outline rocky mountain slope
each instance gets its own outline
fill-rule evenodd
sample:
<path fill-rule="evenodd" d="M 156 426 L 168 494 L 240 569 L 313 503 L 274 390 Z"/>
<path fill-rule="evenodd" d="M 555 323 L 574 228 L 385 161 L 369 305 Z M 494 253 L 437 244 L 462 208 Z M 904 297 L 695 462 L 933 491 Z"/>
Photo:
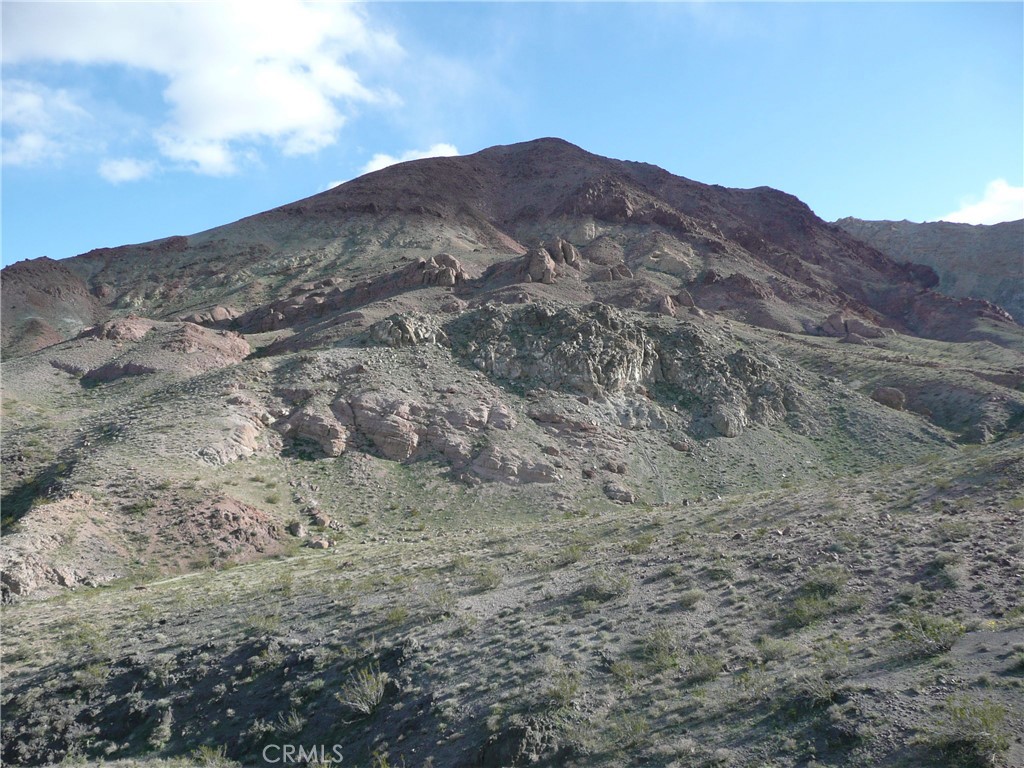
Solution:
<path fill-rule="evenodd" d="M 1020 760 L 1022 744 L 985 734 L 1021 732 L 1019 654 L 1024 646 L 1020 487 L 1024 384 L 1019 325 L 992 303 L 936 293 L 930 268 L 897 263 L 775 190 L 729 190 L 680 179 L 651 166 L 601 158 L 555 139 L 394 166 L 311 198 L 201 234 L 94 252 L 57 264 L 26 261 L 4 270 L 3 484 L 1 557 L 4 622 L 19 640 L 4 650 L 3 761 L 34 766 L 68 759 L 146 764 L 265 765 L 271 744 L 336 744 L 353 765 L 786 765 Z M 13 294 L 26 274 L 55 275 Z"/>
<path fill-rule="evenodd" d="M 939 277 L 938 290 L 950 296 L 980 298 L 996 304 L 1008 311 L 1018 322 L 1024 322 L 1024 219 L 987 226 L 944 222 L 914 223 L 907 221 L 867 221 L 849 217 L 835 222 L 840 228 L 881 251 L 897 262 L 924 264 L 934 269 Z"/>

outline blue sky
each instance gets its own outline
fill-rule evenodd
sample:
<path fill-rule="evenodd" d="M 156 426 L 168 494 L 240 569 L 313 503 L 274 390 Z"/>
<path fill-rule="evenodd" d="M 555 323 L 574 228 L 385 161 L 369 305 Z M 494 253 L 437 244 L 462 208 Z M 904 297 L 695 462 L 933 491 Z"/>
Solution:
<path fill-rule="evenodd" d="M 3 3 L 3 115 L 2 242 L 4 263 L 45 255 L 58 259 L 100 247 L 197 232 L 304 197 L 397 159 L 459 153 L 545 136 L 559 136 L 599 154 L 653 163 L 697 181 L 740 187 L 769 185 L 799 196 L 821 216 L 989 222 L 1024 216 L 1024 4 L 1008 3 L 649 3 L 376 3 L 365 5 L 280 0 L 242 3 Z"/>

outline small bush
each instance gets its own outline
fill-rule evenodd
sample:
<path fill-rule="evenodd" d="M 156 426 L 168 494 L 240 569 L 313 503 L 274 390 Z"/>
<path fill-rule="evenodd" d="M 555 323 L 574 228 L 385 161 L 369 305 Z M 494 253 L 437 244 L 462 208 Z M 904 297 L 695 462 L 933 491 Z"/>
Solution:
<path fill-rule="evenodd" d="M 393 626 L 398 626 L 403 624 L 409 618 L 409 609 L 403 605 L 395 605 L 387 611 L 384 620 L 386 625 Z"/>
<path fill-rule="evenodd" d="M 827 565 L 813 569 L 801 590 L 802 595 L 827 598 L 838 594 L 846 584 L 849 578 L 849 574 L 843 567 L 832 565 Z"/>
<path fill-rule="evenodd" d="M 199 746 L 193 753 L 193 758 L 196 762 L 196 764 L 205 768 L 233 768 L 240 764 L 226 757 L 226 746 L 222 745 L 215 747 L 204 744 Z"/>
<path fill-rule="evenodd" d="M 560 662 L 553 662 L 548 665 L 547 671 L 548 677 L 548 684 L 544 692 L 544 699 L 549 706 L 556 709 L 563 709 L 571 707 L 575 702 L 581 691 L 581 683 L 579 673 L 570 669 Z"/>
<path fill-rule="evenodd" d="M 702 590 L 695 588 L 682 591 L 678 597 L 678 602 L 680 606 L 686 609 L 692 609 L 700 600 L 704 598 L 705 594 Z"/>
<path fill-rule="evenodd" d="M 473 579 L 475 587 L 481 591 L 487 591 L 496 588 L 502 583 L 503 577 L 502 573 L 498 570 L 491 567 L 487 567 L 476 573 Z"/>
<path fill-rule="evenodd" d="M 785 659 L 793 655 L 798 651 L 798 647 L 791 641 L 763 636 L 757 640 L 758 649 L 765 661 L 777 661 Z"/>
<path fill-rule="evenodd" d="M 902 619 L 893 639 L 899 655 L 908 658 L 924 658 L 941 654 L 947 652 L 966 629 L 963 624 L 943 617 L 930 615 L 914 611 Z"/>
<path fill-rule="evenodd" d="M 706 682 L 717 677 L 722 670 L 723 662 L 722 658 L 716 654 L 696 653 L 689 656 L 686 660 L 684 666 L 684 676 L 686 681 L 692 684 Z"/>
<path fill-rule="evenodd" d="M 555 556 L 555 567 L 564 567 L 578 562 L 587 553 L 587 546 L 576 542 L 565 547 Z"/>
<path fill-rule="evenodd" d="M 386 683 L 389 679 L 387 673 L 381 671 L 377 663 L 351 673 L 348 680 L 344 685 L 339 693 L 335 694 L 336 699 L 346 708 L 360 715 L 367 716 L 373 713 L 383 700 Z"/>
<path fill-rule="evenodd" d="M 634 540 L 623 546 L 626 552 L 633 555 L 643 554 L 650 551 L 656 540 L 655 535 L 646 533 L 639 536 Z"/>
<path fill-rule="evenodd" d="M 627 574 L 617 574 L 605 568 L 599 568 L 590 573 L 589 578 L 582 588 L 581 593 L 584 600 L 590 600 L 598 602 L 606 602 L 629 591 L 630 580 Z"/>
<path fill-rule="evenodd" d="M 979 767 L 993 765 L 1000 755 L 1009 749 L 1010 743 L 1010 731 L 1006 721 L 1006 708 L 994 701 L 973 699 L 967 696 L 952 696 L 946 701 L 943 719 L 927 739 L 956 765 Z"/>
<path fill-rule="evenodd" d="M 802 595 L 794 599 L 784 610 L 779 622 L 779 627 L 786 630 L 799 629 L 809 626 L 827 616 L 833 611 L 833 604 L 829 599 L 818 595 Z"/>
<path fill-rule="evenodd" d="M 676 667 L 679 663 L 678 654 L 679 650 L 677 640 L 672 631 L 665 627 L 655 628 L 643 641 L 642 646 L 643 657 L 649 668 L 655 672 L 661 672 Z"/>

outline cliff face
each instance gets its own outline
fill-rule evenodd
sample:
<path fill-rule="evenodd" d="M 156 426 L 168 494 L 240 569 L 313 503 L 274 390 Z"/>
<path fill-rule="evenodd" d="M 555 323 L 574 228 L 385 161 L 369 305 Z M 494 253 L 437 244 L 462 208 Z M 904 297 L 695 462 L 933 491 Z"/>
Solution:
<path fill-rule="evenodd" d="M 939 275 L 938 291 L 951 296 L 984 299 L 1005 308 L 1019 323 L 1024 323 L 1024 219 L 985 226 L 944 222 L 914 223 L 906 221 L 869 221 L 848 217 L 835 222 L 840 228 L 884 253 L 895 261 L 928 265 Z"/>

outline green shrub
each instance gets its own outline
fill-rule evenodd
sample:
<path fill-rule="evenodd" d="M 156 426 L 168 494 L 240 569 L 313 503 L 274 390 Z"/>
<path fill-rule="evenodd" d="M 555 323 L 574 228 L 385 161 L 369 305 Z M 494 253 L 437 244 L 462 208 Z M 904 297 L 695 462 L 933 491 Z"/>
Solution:
<path fill-rule="evenodd" d="M 1010 745 L 1010 728 L 1006 722 L 1007 714 L 1005 707 L 995 701 L 974 699 L 964 695 L 947 698 L 942 721 L 927 739 L 940 750 L 951 764 L 965 766 L 993 766 L 1000 755 L 1008 750 Z"/>
<path fill-rule="evenodd" d="M 646 533 L 639 536 L 634 540 L 624 545 L 626 552 L 633 555 L 643 554 L 650 551 L 656 540 L 655 535 Z"/>
<path fill-rule="evenodd" d="M 966 629 L 963 624 L 940 616 L 934 616 L 915 611 L 910 613 L 901 620 L 893 639 L 898 655 L 908 658 L 923 658 L 937 655 L 947 652 Z"/>
<path fill-rule="evenodd" d="M 656 672 L 661 672 L 678 666 L 679 662 L 678 656 L 679 650 L 677 639 L 672 631 L 664 626 L 655 629 L 645 637 L 642 643 L 642 652 L 644 660 L 651 671 Z"/>
<path fill-rule="evenodd" d="M 688 656 L 684 663 L 684 676 L 686 681 L 692 684 L 706 682 L 717 677 L 722 670 L 723 662 L 722 658 L 716 654 L 696 653 Z"/>
<path fill-rule="evenodd" d="M 629 591 L 630 580 L 627 574 L 617 574 L 606 568 L 598 568 L 591 572 L 581 590 L 581 594 L 584 600 L 590 600 L 598 602 L 606 602 Z"/>
<path fill-rule="evenodd" d="M 678 597 L 678 602 L 680 606 L 686 609 L 691 609 L 706 595 L 703 591 L 697 588 L 693 588 L 681 592 Z"/>

